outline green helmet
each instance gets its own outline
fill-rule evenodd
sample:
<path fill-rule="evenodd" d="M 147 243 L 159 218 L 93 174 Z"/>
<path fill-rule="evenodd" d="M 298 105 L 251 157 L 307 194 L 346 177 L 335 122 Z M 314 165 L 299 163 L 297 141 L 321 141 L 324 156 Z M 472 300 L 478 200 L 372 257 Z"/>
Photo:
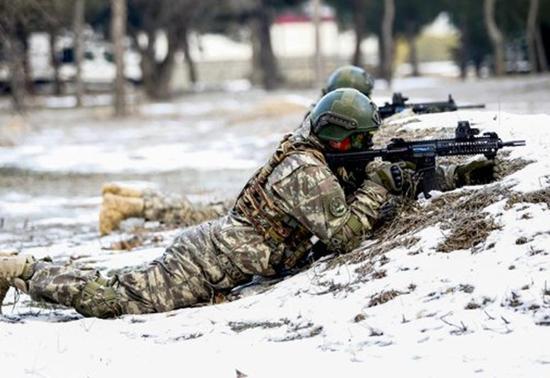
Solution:
<path fill-rule="evenodd" d="M 347 66 L 343 66 L 335 70 L 330 76 L 323 91 L 323 95 L 339 88 L 354 88 L 361 92 L 367 96 L 370 96 L 374 85 L 374 81 L 370 75 L 363 69 L 356 66 L 349 65 Z"/>
<path fill-rule="evenodd" d="M 309 116 L 311 121 L 312 133 L 323 142 L 333 141 L 339 142 L 352 135 L 361 133 L 366 134 L 371 134 L 379 128 L 380 124 L 380 117 L 376 105 L 366 96 L 356 89 L 350 88 L 340 88 L 325 94 L 318 102 L 312 110 Z"/>

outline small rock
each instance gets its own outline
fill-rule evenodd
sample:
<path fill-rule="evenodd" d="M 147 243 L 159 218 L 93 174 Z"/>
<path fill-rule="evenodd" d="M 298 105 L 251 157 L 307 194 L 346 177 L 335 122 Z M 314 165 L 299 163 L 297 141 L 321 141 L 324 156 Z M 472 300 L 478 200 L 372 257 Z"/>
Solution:
<path fill-rule="evenodd" d="M 528 239 L 526 237 L 522 236 L 517 239 L 515 243 L 517 244 L 515 245 L 522 245 L 527 243 L 528 241 Z"/>

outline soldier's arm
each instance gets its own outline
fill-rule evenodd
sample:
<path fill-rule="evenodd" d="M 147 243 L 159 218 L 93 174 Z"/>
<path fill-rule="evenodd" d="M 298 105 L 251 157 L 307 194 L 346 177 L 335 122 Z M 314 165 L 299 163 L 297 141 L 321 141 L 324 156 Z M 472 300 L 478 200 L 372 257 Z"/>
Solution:
<path fill-rule="evenodd" d="M 300 166 L 279 180 L 271 180 L 271 189 L 287 212 L 325 243 L 331 251 L 341 253 L 349 252 L 355 248 L 368 236 L 377 218 L 379 206 L 387 200 L 387 190 L 369 180 L 365 181 L 347 202 L 343 191 L 336 178 L 325 164 L 312 164 L 305 166 Z"/>
<path fill-rule="evenodd" d="M 453 190 L 457 188 L 456 171 L 457 165 L 455 164 L 443 165 L 445 164 L 437 164 L 435 172 L 435 189 L 443 192 Z"/>
<path fill-rule="evenodd" d="M 498 159 L 483 159 L 481 160 L 476 160 L 463 164 L 438 165 L 436 168 L 436 189 L 442 191 L 449 191 L 467 185 L 477 185 L 490 183 L 498 176 L 501 164 L 498 164 Z"/>

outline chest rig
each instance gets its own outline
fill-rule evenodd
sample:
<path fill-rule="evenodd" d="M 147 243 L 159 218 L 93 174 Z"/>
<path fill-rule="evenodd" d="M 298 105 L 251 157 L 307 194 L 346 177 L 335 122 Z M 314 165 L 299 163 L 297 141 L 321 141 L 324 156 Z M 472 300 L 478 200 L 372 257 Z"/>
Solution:
<path fill-rule="evenodd" d="M 282 162 L 286 157 L 299 152 L 308 152 L 320 160 L 325 161 L 323 154 L 308 141 L 288 134 L 281 142 L 274 153 L 266 164 L 258 170 L 245 186 L 237 198 L 233 210 L 238 214 L 245 217 L 254 227 L 273 251 L 271 262 L 279 268 L 287 269 L 293 267 L 308 252 L 311 247 L 310 241 L 312 234 L 295 219 L 283 211 L 265 189 L 268 178 L 276 166 Z"/>

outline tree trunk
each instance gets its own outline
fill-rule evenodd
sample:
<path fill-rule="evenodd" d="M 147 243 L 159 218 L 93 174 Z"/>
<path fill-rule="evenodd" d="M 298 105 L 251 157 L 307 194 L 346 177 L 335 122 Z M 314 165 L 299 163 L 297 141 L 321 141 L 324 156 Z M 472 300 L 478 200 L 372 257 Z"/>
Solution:
<path fill-rule="evenodd" d="M 466 17 L 462 15 L 459 27 L 461 36 L 460 39 L 460 45 L 456 51 L 456 55 L 457 54 L 455 58 L 458 62 L 460 69 L 460 75 L 462 80 L 465 80 L 467 76 L 467 71 L 469 51 L 470 48 L 469 43 L 469 39 L 468 34 L 469 32 L 465 18 Z"/>
<path fill-rule="evenodd" d="M 409 54 L 409 62 L 412 68 L 412 76 L 416 77 L 420 76 L 419 67 L 417 48 L 416 42 L 417 38 L 416 34 L 410 33 L 411 34 L 408 33 L 406 37 L 409 48 L 410 49 Z"/>
<path fill-rule="evenodd" d="M 476 76 L 479 79 L 481 79 L 481 70 L 482 62 L 478 61 L 476 61 L 475 60 L 474 65 Z"/>
<path fill-rule="evenodd" d="M 8 53 L 10 78 L 10 88 L 13 107 L 16 112 L 23 113 L 26 109 L 25 102 L 26 90 L 25 83 L 24 60 L 24 48 L 22 42 L 12 35 L 4 37 L 5 44 Z"/>
<path fill-rule="evenodd" d="M 126 108 L 125 87 L 124 64 L 124 40 L 126 32 L 127 14 L 127 8 L 126 0 L 111 0 L 111 9 L 112 13 L 111 26 L 111 35 L 114 48 L 114 54 L 116 69 L 116 74 L 114 88 L 114 108 L 116 116 L 124 116 L 127 112 Z"/>
<path fill-rule="evenodd" d="M 538 60 L 538 64 L 541 72 L 547 72 L 549 68 L 548 65 L 547 57 L 543 41 L 541 31 L 539 26 L 536 31 L 535 37 L 537 52 Z"/>
<path fill-rule="evenodd" d="M 84 84 L 82 78 L 82 65 L 84 58 L 84 47 L 83 34 L 84 22 L 85 0 L 75 0 L 74 9 L 74 23 L 73 27 L 74 35 L 74 52 L 76 72 L 75 77 L 75 88 L 76 102 L 78 107 L 82 106 L 82 100 L 84 93 Z"/>
<path fill-rule="evenodd" d="M 62 86 L 59 73 L 60 67 L 60 63 L 58 55 L 56 49 L 57 30 L 54 28 L 50 28 L 49 33 L 49 40 L 50 62 L 53 69 L 53 84 L 54 86 L 53 91 L 55 95 L 61 95 L 62 91 Z"/>
<path fill-rule="evenodd" d="M 147 33 L 147 46 L 139 49 L 142 57 L 141 64 L 144 89 L 146 94 L 149 98 L 158 100 L 162 99 L 166 99 L 170 97 L 171 93 L 170 83 L 174 66 L 175 52 L 180 35 L 170 33 L 167 35 L 168 43 L 168 47 L 167 55 L 161 61 L 157 61 L 156 56 L 156 31 L 150 29 Z"/>
<path fill-rule="evenodd" d="M 253 53 L 253 64 L 252 81 L 257 84 L 261 84 L 266 90 L 271 90 L 276 88 L 281 83 L 282 79 L 272 47 L 270 31 L 272 20 L 271 12 L 264 0 L 256 10 L 255 15 L 251 22 Z"/>
<path fill-rule="evenodd" d="M 17 38 L 21 43 L 23 49 L 23 53 L 22 57 L 23 61 L 23 69 L 24 75 L 25 89 L 27 94 L 34 94 L 34 83 L 31 64 L 30 60 L 29 35 L 28 31 L 22 26 L 19 26 L 17 33 Z"/>
<path fill-rule="evenodd" d="M 377 41 L 378 49 L 378 70 L 377 75 L 382 78 L 383 76 L 383 67 L 385 59 L 384 54 L 384 45 L 382 36 L 380 31 L 378 35 Z"/>
<path fill-rule="evenodd" d="M 494 56 L 495 76 L 501 76 L 505 74 L 504 40 L 503 36 L 496 23 L 495 16 L 495 4 L 496 0 L 484 0 L 484 15 L 486 27 L 491 41 L 493 45 Z"/>
<path fill-rule="evenodd" d="M 362 66 L 363 62 L 362 57 L 361 45 L 363 40 L 365 36 L 365 24 L 366 20 L 365 9 L 365 4 L 364 0 L 354 0 L 353 4 L 354 8 L 353 17 L 353 25 L 355 37 L 354 53 L 352 59 L 352 64 L 356 66 Z"/>
<path fill-rule="evenodd" d="M 537 57 L 536 36 L 539 4 L 539 0 L 530 0 L 527 22 L 526 33 L 527 47 L 529 60 L 532 74 L 539 72 L 538 61 Z"/>
<path fill-rule="evenodd" d="M 381 69 L 382 73 L 382 77 L 390 83 L 392 78 L 393 68 L 393 50 L 394 46 L 393 35 L 393 27 L 395 15 L 395 0 L 384 0 L 384 13 L 382 23 L 382 33 L 381 33 L 383 48 L 383 60 Z"/>
<path fill-rule="evenodd" d="M 152 93 L 154 93 L 154 89 L 153 87 L 156 80 L 154 76 L 155 56 L 155 49 L 156 35 L 154 31 L 150 30 L 151 31 L 147 31 L 147 44 L 144 48 L 137 43 L 137 37 L 133 37 L 136 39 L 136 45 L 139 49 L 141 57 L 141 64 L 142 76 L 143 84 L 145 92 L 148 97 L 152 97 Z"/>
<path fill-rule="evenodd" d="M 318 86 L 322 85 L 324 79 L 323 70 L 324 72 L 323 65 L 322 53 L 321 28 L 322 24 L 321 11 L 321 0 L 313 0 L 314 18 L 313 16 L 314 30 L 314 43 L 315 49 L 314 56 L 315 78 L 315 85 Z"/>
<path fill-rule="evenodd" d="M 189 43 L 189 33 L 187 28 L 183 28 L 181 35 L 181 43 L 188 72 L 188 78 L 191 84 L 196 84 L 198 80 L 197 72 L 195 63 L 193 58 L 191 54 Z"/>

